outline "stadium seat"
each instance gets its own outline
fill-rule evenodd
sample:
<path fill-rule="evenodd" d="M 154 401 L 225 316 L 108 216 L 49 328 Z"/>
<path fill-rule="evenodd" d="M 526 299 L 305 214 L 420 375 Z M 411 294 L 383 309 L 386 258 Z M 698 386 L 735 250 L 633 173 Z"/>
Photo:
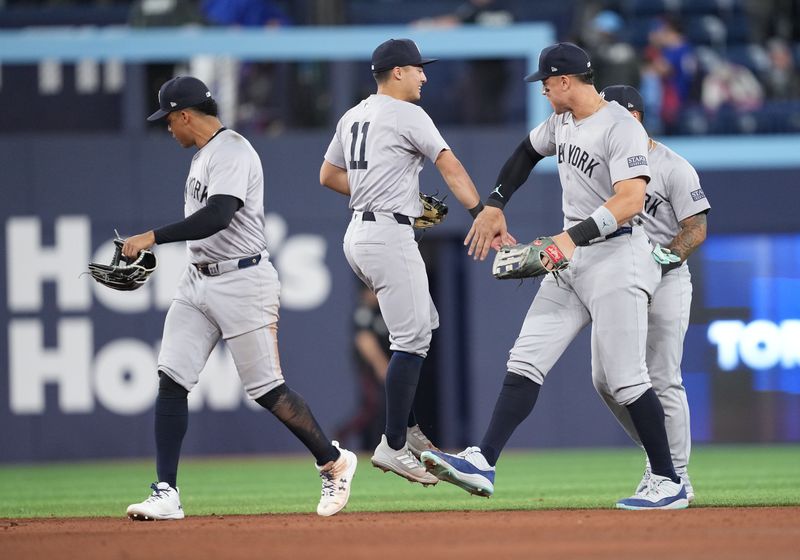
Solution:
<path fill-rule="evenodd" d="M 681 5 L 681 0 L 626 0 L 624 11 L 630 17 L 654 16 L 663 14 L 669 12 L 679 12 Z"/>
<path fill-rule="evenodd" d="M 681 3 L 680 13 L 687 16 L 692 15 L 705 15 L 709 14 L 714 15 L 718 15 L 720 10 L 720 2 L 717 0 L 688 0 Z"/>
<path fill-rule="evenodd" d="M 628 21 L 623 29 L 620 33 L 620 39 L 629 43 L 635 47 L 640 48 L 648 44 L 650 31 L 654 26 L 656 22 L 655 17 L 639 17 Z"/>
<path fill-rule="evenodd" d="M 742 65 L 758 75 L 768 70 L 770 66 L 770 61 L 769 56 L 764 47 L 758 44 L 741 44 L 728 47 L 725 54 L 727 59 L 736 64 Z"/>
<path fill-rule="evenodd" d="M 698 45 L 710 45 L 721 46 L 725 44 L 727 40 L 727 30 L 725 25 L 719 17 L 712 15 L 695 16 L 688 19 L 686 25 L 686 34 L 691 43 Z"/>
<path fill-rule="evenodd" d="M 727 42 L 732 45 L 735 44 L 746 43 L 750 41 L 750 23 L 746 14 L 741 13 L 728 16 L 723 20 L 727 30 Z"/>

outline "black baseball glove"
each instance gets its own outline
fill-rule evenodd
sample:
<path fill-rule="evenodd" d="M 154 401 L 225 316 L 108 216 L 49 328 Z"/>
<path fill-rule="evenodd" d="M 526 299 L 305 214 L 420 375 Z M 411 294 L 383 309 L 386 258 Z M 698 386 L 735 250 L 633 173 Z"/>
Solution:
<path fill-rule="evenodd" d="M 123 291 L 135 290 L 144 285 L 157 266 L 157 260 L 155 254 L 149 250 L 140 251 L 136 259 L 130 259 L 122 255 L 123 239 L 118 238 L 114 240 L 116 248 L 110 265 L 95 263 L 88 263 L 88 271 L 96 281 L 112 289 Z"/>
<path fill-rule="evenodd" d="M 497 252 L 493 264 L 492 273 L 498 279 L 519 279 L 542 276 L 548 273 L 557 273 L 568 266 L 569 260 L 557 246 L 551 237 L 540 237 L 528 244 L 519 244 L 512 246 L 504 246 Z"/>
<path fill-rule="evenodd" d="M 424 229 L 432 227 L 442 222 L 446 217 L 448 210 L 447 205 L 441 200 L 431 195 L 419 193 L 420 200 L 423 206 L 423 215 L 414 219 L 413 227 L 417 229 Z"/>

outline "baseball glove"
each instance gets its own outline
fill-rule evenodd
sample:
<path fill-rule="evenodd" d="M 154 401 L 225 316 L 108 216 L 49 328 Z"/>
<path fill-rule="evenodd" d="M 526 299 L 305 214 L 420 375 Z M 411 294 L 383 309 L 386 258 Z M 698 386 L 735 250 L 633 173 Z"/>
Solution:
<path fill-rule="evenodd" d="M 420 200 L 423 206 L 423 215 L 414 219 L 413 227 L 417 229 L 424 229 L 432 227 L 439 224 L 444 220 L 448 212 L 448 208 L 446 204 L 435 196 L 419 193 Z"/>
<path fill-rule="evenodd" d="M 88 263 L 89 274 L 98 282 L 112 289 L 123 291 L 135 290 L 144 285 L 157 266 L 157 260 L 155 254 L 148 250 L 140 251 L 136 259 L 130 259 L 122 255 L 123 239 L 118 238 L 114 240 L 116 248 L 110 265 L 95 263 Z"/>
<path fill-rule="evenodd" d="M 521 279 L 541 276 L 551 272 L 556 274 L 568 266 L 569 260 L 557 246 L 551 237 L 539 237 L 529 244 L 519 244 L 512 246 L 504 246 L 497 252 L 493 264 L 492 273 L 498 279 Z"/>

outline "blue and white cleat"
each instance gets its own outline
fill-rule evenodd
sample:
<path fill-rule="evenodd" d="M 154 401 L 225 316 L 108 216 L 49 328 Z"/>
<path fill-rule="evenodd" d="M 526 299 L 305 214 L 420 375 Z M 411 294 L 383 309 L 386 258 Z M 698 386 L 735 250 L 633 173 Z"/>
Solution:
<path fill-rule="evenodd" d="M 472 494 L 488 498 L 494 493 L 494 485 L 495 467 L 490 466 L 478 447 L 469 447 L 457 455 L 453 455 L 438 451 L 424 451 L 421 455 L 421 460 L 427 471 L 434 475 L 440 480 L 454 484 Z"/>
<path fill-rule="evenodd" d="M 616 509 L 636 510 L 681 509 L 687 508 L 689 503 L 684 485 L 675 483 L 669 478 L 651 473 L 644 488 L 633 496 L 616 502 Z"/>

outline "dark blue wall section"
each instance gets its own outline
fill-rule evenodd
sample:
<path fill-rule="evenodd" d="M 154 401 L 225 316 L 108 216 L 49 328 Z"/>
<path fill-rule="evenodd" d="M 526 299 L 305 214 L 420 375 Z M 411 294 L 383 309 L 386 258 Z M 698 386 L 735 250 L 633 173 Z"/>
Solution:
<path fill-rule="evenodd" d="M 114 227 L 125 235 L 177 220 L 182 214 L 183 184 L 193 151 L 181 149 L 166 132 L 137 137 L 82 135 L 0 137 L 1 249 L 3 257 L 0 316 L 6 334 L 0 342 L 0 462 L 103 457 L 146 456 L 152 454 L 152 408 L 155 359 L 164 316 L 184 255 L 181 247 L 157 247 L 162 262 L 151 283 L 138 293 L 112 294 L 80 275 L 89 259 L 108 259 Z M 318 185 L 318 170 L 330 137 L 326 134 L 297 134 L 253 141 L 265 167 L 271 253 L 284 285 L 279 336 L 282 362 L 288 382 L 308 399 L 320 420 L 330 432 L 356 407 L 354 366 L 351 361 L 350 320 L 357 284 L 341 252 L 341 239 L 349 217 L 346 199 Z M 494 281 L 488 263 L 469 260 L 461 243 L 471 220 L 451 196 L 452 210 L 445 224 L 426 233 L 420 243 L 434 279 L 432 290 L 442 318 L 435 361 L 425 372 L 435 378 L 436 400 L 422 415 L 447 447 L 477 442 L 488 421 L 505 369 L 505 361 L 538 284 Z M 628 444 L 626 438 L 594 393 L 590 377 L 588 332 L 582 333 L 550 374 L 534 413 L 511 439 L 511 446 L 575 446 Z M 185 451 L 191 454 L 301 451 L 301 445 L 264 411 L 245 404 L 230 363 L 215 357 L 208 378 L 224 382 L 212 383 L 194 406 Z M 716 234 L 798 231 L 796 169 L 700 172 L 711 204 L 710 231 Z M 696 436 L 700 441 L 737 440 L 715 409 L 714 390 L 752 372 L 741 369 L 714 380 L 705 376 L 715 351 L 704 338 L 709 316 L 701 316 L 703 324 L 694 326 L 687 379 L 692 407 L 697 392 Z M 556 174 L 537 172 L 510 204 L 506 214 L 513 234 L 521 240 L 561 230 L 560 191 Z M 525 130 L 444 130 L 444 134 L 482 192 L 487 194 L 503 161 L 525 134 Z M 422 175 L 422 191 L 448 191 L 430 162 Z M 721 309 L 716 302 L 715 316 L 741 317 L 734 305 Z M 786 410 L 797 412 L 797 395 L 781 394 Z M 759 440 L 767 432 L 749 430 L 739 440 Z M 766 438 L 791 439 L 797 432 L 783 430 Z M 752 394 L 736 389 L 737 398 Z"/>

